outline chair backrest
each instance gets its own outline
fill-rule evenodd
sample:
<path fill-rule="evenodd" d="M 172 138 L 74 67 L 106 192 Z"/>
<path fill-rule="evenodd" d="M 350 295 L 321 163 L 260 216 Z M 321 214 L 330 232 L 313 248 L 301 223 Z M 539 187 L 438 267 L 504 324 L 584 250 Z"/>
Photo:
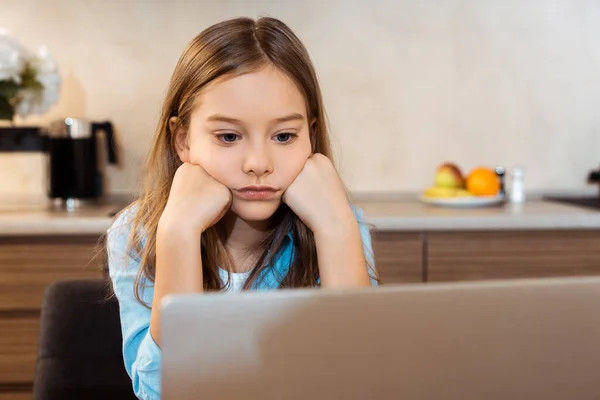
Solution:
<path fill-rule="evenodd" d="M 110 298 L 111 290 L 108 280 L 93 280 L 59 281 L 46 288 L 41 314 L 38 356 L 34 380 L 34 400 L 73 399 L 137 399 L 133 393 L 131 381 L 124 367 L 122 355 L 122 340 L 118 302 L 114 297 Z"/>

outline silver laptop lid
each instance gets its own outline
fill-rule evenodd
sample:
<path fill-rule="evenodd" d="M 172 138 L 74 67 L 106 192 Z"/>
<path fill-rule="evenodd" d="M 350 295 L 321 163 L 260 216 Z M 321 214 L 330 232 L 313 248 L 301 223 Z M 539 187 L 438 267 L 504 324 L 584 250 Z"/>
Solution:
<path fill-rule="evenodd" d="M 288 290 L 264 293 L 217 294 L 171 296 L 164 304 L 161 334 L 163 351 L 162 392 L 165 400 L 210 399 L 493 399 L 600 399 L 600 278 L 573 278 L 400 286 L 345 291 L 323 290 Z"/>

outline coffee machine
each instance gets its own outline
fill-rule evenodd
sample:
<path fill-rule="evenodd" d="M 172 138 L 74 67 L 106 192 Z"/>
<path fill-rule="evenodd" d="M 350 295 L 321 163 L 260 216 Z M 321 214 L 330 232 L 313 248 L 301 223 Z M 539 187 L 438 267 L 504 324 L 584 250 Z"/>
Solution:
<path fill-rule="evenodd" d="M 66 118 L 51 123 L 47 130 L 48 172 L 48 196 L 54 201 L 55 205 L 65 205 L 68 209 L 75 207 L 83 202 L 95 201 L 103 197 L 104 185 L 104 156 L 106 155 L 109 164 L 117 164 L 117 154 L 115 147 L 113 125 L 109 122 L 93 122 L 79 118 Z M 101 144 L 100 131 L 104 133 L 104 144 Z M 102 151 L 105 144 L 106 152 Z"/>

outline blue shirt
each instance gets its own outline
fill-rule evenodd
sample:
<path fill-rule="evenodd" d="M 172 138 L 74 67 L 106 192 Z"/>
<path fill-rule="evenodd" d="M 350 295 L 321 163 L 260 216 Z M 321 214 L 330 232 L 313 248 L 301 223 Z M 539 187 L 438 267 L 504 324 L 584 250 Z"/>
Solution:
<path fill-rule="evenodd" d="M 158 400 L 160 396 L 160 377 L 161 351 L 149 333 L 151 310 L 143 305 L 135 298 L 134 283 L 140 268 L 140 259 L 127 250 L 128 240 L 135 209 L 131 206 L 128 210 L 119 215 L 107 232 L 107 242 L 108 264 L 114 291 L 119 303 L 123 345 L 123 357 L 126 370 L 132 381 L 134 393 L 138 398 L 148 400 Z M 273 290 L 278 288 L 282 278 L 286 275 L 293 257 L 293 237 L 288 233 L 282 249 L 274 259 L 272 267 L 267 268 L 259 278 L 253 290 Z M 371 238 L 368 226 L 364 223 L 362 210 L 353 206 L 353 210 L 358 221 L 366 259 L 370 264 L 374 266 Z M 145 280 L 139 297 L 149 306 L 151 306 L 155 287 L 152 282 Z M 374 276 L 370 273 L 373 286 L 377 284 Z"/>

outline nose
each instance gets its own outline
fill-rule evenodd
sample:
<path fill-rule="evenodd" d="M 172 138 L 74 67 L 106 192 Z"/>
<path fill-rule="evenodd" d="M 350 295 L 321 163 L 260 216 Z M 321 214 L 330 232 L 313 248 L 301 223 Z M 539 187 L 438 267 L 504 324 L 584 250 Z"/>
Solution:
<path fill-rule="evenodd" d="M 273 165 L 269 150 L 265 144 L 260 143 L 256 143 L 247 150 L 243 165 L 243 169 L 245 173 L 254 175 L 258 177 L 272 173 L 273 169 Z"/>

